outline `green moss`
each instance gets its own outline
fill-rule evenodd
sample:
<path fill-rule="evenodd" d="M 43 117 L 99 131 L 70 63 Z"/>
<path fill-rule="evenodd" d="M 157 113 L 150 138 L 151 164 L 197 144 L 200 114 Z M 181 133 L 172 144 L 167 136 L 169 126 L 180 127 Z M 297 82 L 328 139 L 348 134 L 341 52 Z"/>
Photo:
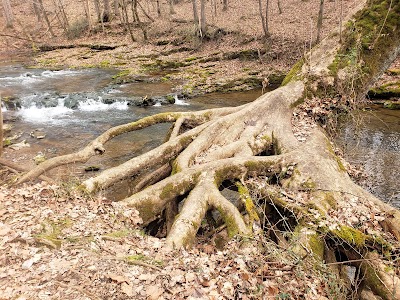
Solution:
<path fill-rule="evenodd" d="M 304 58 L 302 58 L 295 64 L 286 76 L 282 82 L 281 86 L 285 86 L 286 85 L 293 80 L 298 79 L 300 75 L 302 67 L 304 64 Z"/>
<path fill-rule="evenodd" d="M 116 231 L 106 234 L 105 235 L 105 236 L 113 238 L 123 238 L 129 236 L 132 232 L 131 230 L 125 229 L 121 229 L 123 230 Z"/>
<path fill-rule="evenodd" d="M 399 110 L 400 108 L 400 102 L 396 101 L 398 102 L 392 101 L 385 101 L 384 103 L 384 107 L 388 109 L 395 110 Z"/>
<path fill-rule="evenodd" d="M 239 232 L 239 230 L 236 224 L 235 220 L 231 215 L 227 214 L 225 214 L 221 208 L 217 207 L 217 209 L 221 215 L 222 218 L 227 227 L 228 236 L 231 238 L 238 234 Z"/>
<path fill-rule="evenodd" d="M 240 197 L 245 206 L 246 211 L 249 217 L 249 224 L 251 225 L 255 221 L 260 221 L 256 208 L 250 194 L 249 190 L 243 185 L 239 182 L 237 182 L 236 185 L 237 186 Z"/>
<path fill-rule="evenodd" d="M 346 24 L 346 29 L 343 34 L 343 42 L 334 63 L 330 67 L 333 75 L 337 75 L 338 70 L 350 66 L 356 71 L 354 78 L 347 88 L 357 92 L 359 91 L 364 92 L 365 87 L 364 85 L 381 72 L 383 63 L 389 58 L 392 53 L 394 48 L 398 46 L 398 38 L 400 35 L 400 1 L 376 0 L 369 0 L 366 6 L 356 14 L 354 19 Z"/>
<path fill-rule="evenodd" d="M 302 183 L 301 182 L 301 186 L 302 188 L 311 190 L 316 188 L 316 184 L 315 182 L 310 179 L 312 178 L 308 178 L 307 180 Z"/>
<path fill-rule="evenodd" d="M 354 228 L 348 226 L 342 225 L 341 225 L 339 229 L 335 230 L 332 231 L 332 233 L 350 245 L 355 245 L 359 247 L 360 247 L 364 246 L 367 239 L 366 235 L 364 234 L 360 231 Z"/>
<path fill-rule="evenodd" d="M 113 80 L 117 80 L 117 79 L 119 80 L 126 77 L 131 74 L 131 71 L 129 70 L 124 70 L 122 71 L 121 71 L 115 75 L 113 76 L 112 77 Z"/>
<path fill-rule="evenodd" d="M 191 62 L 198 59 L 198 57 L 189 57 L 184 60 L 187 62 Z"/>
<path fill-rule="evenodd" d="M 330 207 L 334 209 L 337 208 L 337 202 L 335 198 L 331 192 L 325 192 L 324 195 L 324 201 L 330 205 Z"/>
<path fill-rule="evenodd" d="M 167 101 L 172 104 L 175 103 L 175 99 L 173 95 L 167 95 L 166 98 Z"/>
<path fill-rule="evenodd" d="M 400 97 L 400 81 L 396 81 L 394 82 L 390 82 L 381 86 L 374 88 L 373 88 L 368 91 L 368 95 L 370 98 L 387 99 L 396 98 Z"/>
<path fill-rule="evenodd" d="M 69 227 L 72 223 L 70 219 L 66 218 L 65 219 L 46 221 L 41 224 L 41 232 L 38 234 L 34 235 L 35 239 L 39 242 L 43 241 L 43 243 L 47 245 L 48 244 L 44 241 L 48 241 L 49 245 L 52 245 L 57 248 L 60 248 L 62 243 L 62 238 L 60 238 L 63 229 Z"/>
<path fill-rule="evenodd" d="M 383 283 L 382 285 L 382 280 L 379 276 L 379 274 L 375 268 L 367 261 L 362 263 L 361 268 L 363 271 L 364 280 L 376 295 L 380 296 L 383 299 L 395 299 L 392 297 L 394 297 L 388 289 Z"/>
<path fill-rule="evenodd" d="M 323 261 L 324 257 L 325 245 L 324 239 L 320 237 L 316 232 L 315 234 L 309 235 L 308 238 L 308 244 L 313 254 L 318 261 Z"/>

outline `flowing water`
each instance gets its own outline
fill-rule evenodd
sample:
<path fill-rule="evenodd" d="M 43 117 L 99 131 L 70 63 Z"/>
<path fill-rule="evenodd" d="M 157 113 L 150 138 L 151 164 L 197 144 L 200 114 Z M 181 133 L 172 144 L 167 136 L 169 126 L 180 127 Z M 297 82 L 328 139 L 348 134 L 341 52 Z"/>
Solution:
<path fill-rule="evenodd" d="M 363 168 L 367 177 L 359 182 L 361 185 L 378 197 L 400 208 L 400 186 L 399 182 L 400 166 L 400 110 L 390 110 L 372 106 L 371 110 L 360 111 L 355 113 L 343 124 L 337 139 L 338 144 L 344 151 L 346 160 L 355 165 Z"/>
<path fill-rule="evenodd" d="M 20 65 L 0 65 L 0 93 L 4 99 L 18 99 L 3 106 L 5 120 L 11 120 L 14 127 L 13 132 L 21 132 L 18 142 L 25 140 L 31 147 L 14 151 L 7 150 L 4 156 L 30 167 L 34 165 L 32 158 L 38 154 L 50 157 L 75 151 L 86 145 L 89 141 L 113 126 L 133 121 L 152 114 L 169 111 L 198 110 L 209 108 L 244 104 L 257 98 L 262 93 L 258 91 L 224 94 L 213 94 L 186 100 L 175 96 L 176 101 L 174 105 L 162 105 L 158 103 L 152 106 L 142 107 L 131 105 L 130 99 L 147 96 L 152 97 L 173 93 L 173 83 L 134 83 L 115 86 L 110 83 L 115 71 L 91 69 L 87 70 L 67 70 L 53 71 L 34 69 L 26 69 Z M 346 159 L 352 163 L 362 165 L 369 176 L 362 184 L 379 197 L 400 207 L 400 198 L 398 180 L 398 175 L 400 164 L 400 112 L 376 109 L 368 112 L 360 112 L 357 118 L 345 123 L 338 138 L 338 142 L 345 149 Z M 151 149 L 162 143 L 169 126 L 164 123 L 139 131 L 119 136 L 106 144 L 106 152 L 105 156 L 92 158 L 85 165 L 96 165 L 103 169 L 117 164 Z M 94 175 L 84 173 L 84 166 L 69 166 L 53 170 L 52 176 L 72 173 L 79 177 Z M 30 135 L 36 131 L 46 135 L 44 139 L 38 139 Z"/>

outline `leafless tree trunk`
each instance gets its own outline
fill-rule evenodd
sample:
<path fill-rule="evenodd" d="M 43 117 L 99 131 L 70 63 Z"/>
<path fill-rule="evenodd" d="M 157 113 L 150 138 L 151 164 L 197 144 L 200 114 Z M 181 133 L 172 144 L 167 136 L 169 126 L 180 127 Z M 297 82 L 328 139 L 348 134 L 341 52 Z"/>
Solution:
<path fill-rule="evenodd" d="M 33 7 L 35 14 L 37 17 L 37 21 L 40 22 L 41 22 L 41 11 L 39 5 L 38 0 L 33 0 Z"/>
<path fill-rule="evenodd" d="M 321 30 L 322 26 L 323 18 L 324 0 L 320 0 L 319 13 L 318 12 L 317 28 L 317 32 L 316 43 L 319 43 L 320 41 Z"/>
<path fill-rule="evenodd" d="M 228 10 L 228 0 L 223 0 L 223 9 L 221 10 L 226 11 Z"/>
<path fill-rule="evenodd" d="M 142 31 L 143 35 L 143 38 L 146 42 L 148 38 L 147 35 L 147 31 L 145 26 L 141 21 L 138 14 L 137 8 L 138 4 L 138 0 L 133 0 L 133 12 L 134 18 L 138 24 Z"/>
<path fill-rule="evenodd" d="M 3 148 L 3 122 L 2 107 L 2 103 L 1 94 L 0 96 L 0 157 L 2 156 Z"/>
<path fill-rule="evenodd" d="M 90 13 L 89 0 L 84 0 L 84 8 L 85 14 L 87 21 L 88 26 L 88 30 L 91 31 L 92 27 L 92 21 L 91 23 Z M 43 0 L 38 0 L 41 1 Z"/>
<path fill-rule="evenodd" d="M 175 14 L 174 6 L 173 3 L 174 5 L 174 0 L 169 0 L 169 11 L 171 15 L 174 14 Z"/>
<path fill-rule="evenodd" d="M 157 13 L 160 18 L 161 15 L 161 10 L 160 1 L 158 0 L 156 1 L 157 5 Z"/>
<path fill-rule="evenodd" d="M 109 0 L 104 0 L 104 10 L 102 18 L 103 23 L 104 22 L 109 22 L 110 20 L 111 13 L 110 2 Z"/>
<path fill-rule="evenodd" d="M 126 0 L 122 0 L 121 3 L 122 15 L 123 23 L 126 29 L 129 33 L 131 39 L 132 41 L 133 42 L 137 41 L 136 40 L 133 34 L 133 33 L 132 29 L 130 25 L 128 11 L 127 4 Z"/>
<path fill-rule="evenodd" d="M 262 26 L 264 34 L 266 39 L 270 37 L 268 22 L 269 1 L 270 0 L 266 0 L 266 6 L 265 17 L 264 15 L 262 5 L 262 0 L 260 0 L 258 1 L 259 5 L 259 10 L 261 21 Z"/>
<path fill-rule="evenodd" d="M 114 0 L 114 15 L 120 18 L 121 20 L 122 18 L 119 8 L 120 4 L 120 0 Z"/>
<path fill-rule="evenodd" d="M 197 7 L 197 2 L 196 0 L 192 0 L 193 12 L 194 19 L 195 33 L 196 35 L 199 34 L 199 17 Z"/>
<path fill-rule="evenodd" d="M 61 0 L 53 0 L 53 3 L 55 8 L 55 12 L 57 19 L 64 31 L 65 32 L 67 32 L 68 31 L 69 23 L 65 12 L 63 2 L 62 4 Z"/>
<path fill-rule="evenodd" d="M 339 42 L 342 43 L 342 30 L 343 14 L 343 0 L 340 0 L 340 9 L 339 26 Z"/>
<path fill-rule="evenodd" d="M 283 12 L 281 5 L 281 4 L 280 0 L 277 0 L 278 10 L 279 10 L 279 14 L 282 14 Z"/>
<path fill-rule="evenodd" d="M 202 38 L 205 37 L 206 33 L 206 22 L 205 5 L 205 0 L 201 0 L 200 17 L 200 35 Z"/>
<path fill-rule="evenodd" d="M 43 2 L 42 0 L 38 0 L 39 4 L 39 6 L 43 14 L 43 16 L 45 20 L 48 27 L 48 29 L 52 37 L 55 37 L 55 35 L 52 29 L 51 23 L 50 22 L 46 11 L 44 7 Z"/>
<path fill-rule="evenodd" d="M 6 27 L 12 27 L 13 25 L 13 19 L 14 19 L 10 2 L 10 0 L 2 0 L 4 13 L 6 21 Z"/>
<path fill-rule="evenodd" d="M 100 4 L 99 0 L 94 0 L 94 4 L 97 17 L 97 22 L 101 22 L 101 11 Z"/>

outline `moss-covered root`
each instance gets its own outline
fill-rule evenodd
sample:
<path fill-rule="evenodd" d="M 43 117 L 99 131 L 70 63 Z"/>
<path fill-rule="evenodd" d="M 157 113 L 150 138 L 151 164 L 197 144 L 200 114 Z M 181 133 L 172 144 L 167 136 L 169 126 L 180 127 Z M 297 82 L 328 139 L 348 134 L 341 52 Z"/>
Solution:
<path fill-rule="evenodd" d="M 190 193 L 185 201 L 181 211 L 177 216 L 175 221 L 172 226 L 166 241 L 168 249 L 179 249 L 183 247 L 186 248 L 191 246 L 193 242 L 197 232 L 206 213 L 209 205 L 205 199 L 209 196 L 209 194 L 203 185 L 197 185 Z"/>
<path fill-rule="evenodd" d="M 373 293 L 383 299 L 387 300 L 400 299 L 400 280 L 399 276 L 394 267 L 387 264 L 382 261 L 377 253 L 369 253 L 365 256 L 365 260 L 360 266 L 361 271 L 364 276 L 364 282 L 370 289 Z"/>
<path fill-rule="evenodd" d="M 317 261 L 321 262 L 324 260 L 325 248 L 325 243 L 323 238 L 321 238 L 319 234 L 314 230 L 306 226 L 299 224 L 295 229 L 293 234 L 292 241 L 291 245 L 293 245 L 292 251 L 300 257 L 311 257 Z"/>
<path fill-rule="evenodd" d="M 182 247 L 189 247 L 193 242 L 197 232 L 206 213 L 210 207 L 219 211 L 227 226 L 228 233 L 230 237 L 239 234 L 249 235 L 250 231 L 247 227 L 240 213 L 236 207 L 220 194 L 217 187 L 213 181 L 209 179 L 204 179 L 191 191 L 184 204 L 181 211 L 177 216 L 175 221 L 172 226 L 167 238 L 167 246 L 171 249 L 178 249 Z"/>

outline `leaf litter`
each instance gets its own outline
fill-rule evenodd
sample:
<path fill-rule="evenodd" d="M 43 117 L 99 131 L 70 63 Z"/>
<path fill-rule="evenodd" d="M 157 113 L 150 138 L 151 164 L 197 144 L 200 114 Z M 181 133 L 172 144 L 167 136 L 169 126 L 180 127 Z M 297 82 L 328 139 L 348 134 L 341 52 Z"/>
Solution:
<path fill-rule="evenodd" d="M 272 299 L 276 297 L 285 297 L 315 299 L 325 299 L 332 291 L 327 277 L 328 271 L 308 266 L 306 261 L 301 262 L 285 249 L 277 248 L 276 244 L 256 236 L 253 240 L 237 237 L 220 250 L 213 244 L 199 243 L 189 250 L 165 251 L 165 240 L 145 235 L 140 227 L 141 220 L 137 212 L 121 203 L 112 203 L 101 197 L 89 197 L 43 182 L 35 184 L 26 184 L 19 188 L 0 186 L 0 299 L 7 299 L 212 299 Z"/>

